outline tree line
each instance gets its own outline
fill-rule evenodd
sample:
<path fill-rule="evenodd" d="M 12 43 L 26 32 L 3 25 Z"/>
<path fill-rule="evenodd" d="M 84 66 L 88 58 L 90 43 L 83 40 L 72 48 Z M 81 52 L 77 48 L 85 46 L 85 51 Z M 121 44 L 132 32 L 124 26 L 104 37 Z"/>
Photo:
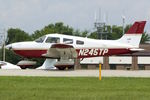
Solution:
<path fill-rule="evenodd" d="M 8 35 L 7 36 L 6 45 L 9 44 L 16 42 L 27 41 L 32 41 L 44 35 L 49 34 L 55 33 L 69 35 L 85 37 L 96 39 L 98 39 L 98 36 L 97 31 L 92 32 L 86 31 L 88 30 L 82 31 L 73 29 L 73 28 L 68 25 L 64 25 L 64 23 L 62 22 L 56 22 L 58 23 L 50 24 L 46 26 L 42 29 L 41 30 L 37 30 L 32 34 L 30 34 L 26 32 L 21 29 L 17 28 L 11 28 L 7 30 Z M 123 35 L 123 28 L 121 26 L 113 25 L 112 27 L 110 26 L 106 26 L 108 31 L 107 32 L 107 39 L 113 40 L 118 39 Z M 24 59 L 24 58 L 16 54 L 12 51 L 8 50 L 6 50 L 6 61 L 11 62 L 9 63 L 17 64 L 20 60 Z M 142 36 L 142 38 L 141 43 L 145 43 L 150 40 L 150 36 L 145 32 L 144 33 Z M 44 59 L 43 58 L 39 59 L 34 58 L 30 60 L 34 60 L 38 62 L 37 65 L 38 66 L 39 66 L 43 63 Z M 125 28 L 125 32 L 129 29 L 131 25 L 127 25 Z M 2 50 L 0 50 L 0 57 L 2 61 Z M 105 36 L 102 37 L 105 38 Z"/>

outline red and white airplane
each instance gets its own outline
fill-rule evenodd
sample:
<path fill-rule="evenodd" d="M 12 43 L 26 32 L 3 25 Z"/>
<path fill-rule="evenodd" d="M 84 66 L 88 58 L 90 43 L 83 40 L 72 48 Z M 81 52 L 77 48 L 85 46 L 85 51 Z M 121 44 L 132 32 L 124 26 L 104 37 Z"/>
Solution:
<path fill-rule="evenodd" d="M 143 50 L 139 48 L 139 44 L 141 39 L 142 33 L 143 33 L 146 22 L 147 21 L 137 21 L 139 22 L 135 22 L 130 28 L 120 39 L 116 40 L 100 40 L 92 39 L 81 37 L 71 36 L 59 34 L 50 34 L 43 36 L 38 39 L 34 41 L 28 42 L 23 42 L 13 43 L 6 46 L 6 48 L 11 49 L 15 52 L 15 53 L 27 58 L 39 58 L 43 57 L 46 58 L 46 59 L 43 65 L 37 69 L 49 69 L 57 67 L 59 69 L 63 69 L 67 66 L 73 65 L 74 64 L 72 59 L 79 58 L 84 58 L 102 56 L 109 56 L 123 54 L 131 53 Z"/>

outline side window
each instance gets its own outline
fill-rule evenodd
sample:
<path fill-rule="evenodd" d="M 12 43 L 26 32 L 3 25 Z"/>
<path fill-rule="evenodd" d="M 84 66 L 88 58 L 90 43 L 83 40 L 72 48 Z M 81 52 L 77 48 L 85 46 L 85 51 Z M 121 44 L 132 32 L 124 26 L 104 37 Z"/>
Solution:
<path fill-rule="evenodd" d="M 84 45 L 84 41 L 77 40 L 76 43 L 78 45 Z"/>
<path fill-rule="evenodd" d="M 45 42 L 46 43 L 60 43 L 60 38 L 56 37 L 48 37 Z"/>
<path fill-rule="evenodd" d="M 63 38 L 63 43 L 68 44 L 73 44 L 73 39 Z"/>

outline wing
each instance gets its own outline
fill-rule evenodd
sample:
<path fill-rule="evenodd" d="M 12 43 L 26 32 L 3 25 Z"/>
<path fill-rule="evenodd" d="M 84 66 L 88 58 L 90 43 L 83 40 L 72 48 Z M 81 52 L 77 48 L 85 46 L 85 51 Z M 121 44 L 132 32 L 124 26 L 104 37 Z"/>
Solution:
<path fill-rule="evenodd" d="M 46 54 L 41 55 L 45 57 L 47 58 L 60 59 L 68 60 L 66 59 L 73 59 L 77 58 L 77 53 L 75 49 L 72 45 L 62 44 L 53 44 L 51 47 L 51 49 L 50 47 Z"/>

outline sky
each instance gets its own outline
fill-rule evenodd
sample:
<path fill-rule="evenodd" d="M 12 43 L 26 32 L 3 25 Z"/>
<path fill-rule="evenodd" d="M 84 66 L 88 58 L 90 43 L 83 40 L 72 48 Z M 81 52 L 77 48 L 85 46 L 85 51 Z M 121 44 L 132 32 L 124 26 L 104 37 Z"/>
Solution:
<path fill-rule="evenodd" d="M 146 20 L 147 22 L 145 30 L 149 33 L 150 33 L 150 0 L 0 0 L 0 30 L 11 28 L 20 28 L 30 34 L 32 34 L 34 31 L 42 29 L 45 26 L 51 23 L 62 22 L 66 25 L 68 25 L 74 28 L 75 29 L 92 31 L 94 28 L 95 14 L 97 11 L 97 16 L 100 8 L 101 10 L 101 19 L 102 21 L 106 20 L 107 24 L 112 25 L 122 25 L 122 16 L 125 16 L 125 24 L 131 24 L 135 22 L 133 21 L 137 21 Z M 107 18 L 103 17 L 107 15 Z"/>

